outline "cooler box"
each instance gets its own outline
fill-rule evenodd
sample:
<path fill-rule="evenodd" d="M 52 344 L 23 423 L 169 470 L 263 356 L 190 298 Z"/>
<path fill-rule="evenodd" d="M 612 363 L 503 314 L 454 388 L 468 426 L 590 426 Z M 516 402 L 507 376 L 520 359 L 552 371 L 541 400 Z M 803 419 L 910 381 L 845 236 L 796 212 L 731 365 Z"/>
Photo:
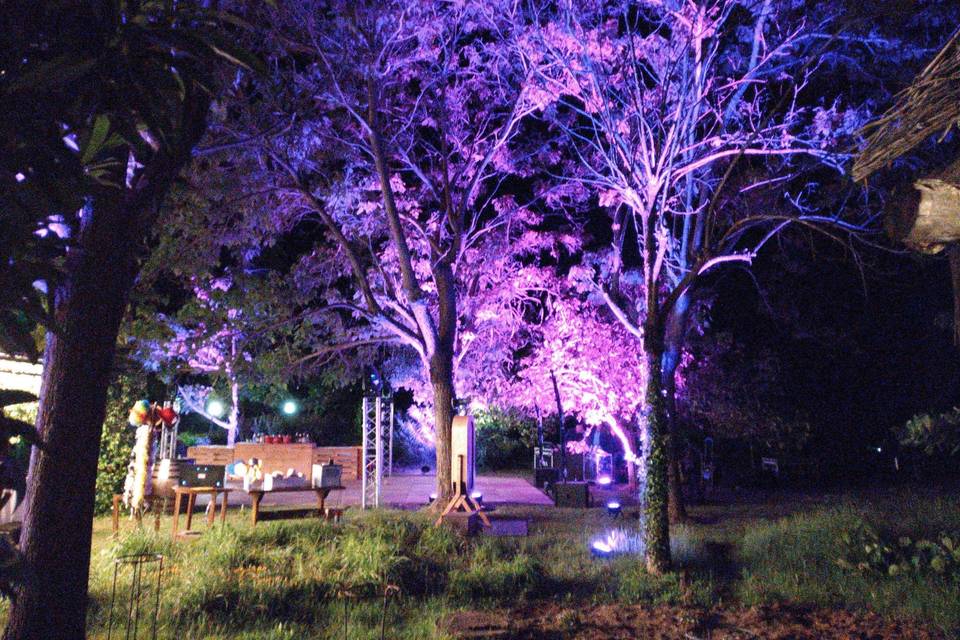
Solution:
<path fill-rule="evenodd" d="M 313 482 L 313 487 L 318 488 L 337 487 L 341 486 L 342 466 L 331 463 L 326 464 L 313 464 L 312 468 Z"/>
<path fill-rule="evenodd" d="M 224 484 L 225 470 L 225 465 L 188 465 L 181 466 L 180 472 L 179 485 L 185 487 L 210 487 L 223 488 Z"/>

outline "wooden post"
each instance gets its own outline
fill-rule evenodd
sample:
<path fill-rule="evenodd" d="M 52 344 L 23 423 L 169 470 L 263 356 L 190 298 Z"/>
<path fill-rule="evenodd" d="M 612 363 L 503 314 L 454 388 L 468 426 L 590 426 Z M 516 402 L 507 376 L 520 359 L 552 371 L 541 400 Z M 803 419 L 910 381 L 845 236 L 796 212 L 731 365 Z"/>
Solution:
<path fill-rule="evenodd" d="M 175 502 L 173 516 L 173 536 L 176 536 L 178 531 L 179 519 L 181 508 L 181 502 L 183 494 L 181 491 L 177 490 L 175 492 Z"/>
<path fill-rule="evenodd" d="M 119 530 L 119 506 L 121 499 L 121 495 L 115 493 L 112 498 L 112 536 L 117 537 Z"/>

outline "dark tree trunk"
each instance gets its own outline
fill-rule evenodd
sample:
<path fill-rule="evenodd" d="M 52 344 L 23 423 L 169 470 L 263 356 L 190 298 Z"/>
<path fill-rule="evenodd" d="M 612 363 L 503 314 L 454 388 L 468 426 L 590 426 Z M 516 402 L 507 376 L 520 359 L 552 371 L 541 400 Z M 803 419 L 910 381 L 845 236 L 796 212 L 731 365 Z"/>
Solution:
<path fill-rule="evenodd" d="M 139 267 L 138 260 L 163 198 L 205 130 L 209 99 L 206 93 L 196 94 L 191 86 L 181 108 L 176 144 L 151 159 L 127 190 L 104 188 L 95 194 L 82 216 L 77 235 L 65 259 L 63 279 L 52 295 L 54 330 L 47 332 L 37 428 L 44 449 L 34 449 L 30 464 L 20 544 L 26 563 L 27 578 L 17 586 L 3 640 L 79 640 L 84 639 L 96 474 L 107 393 L 118 332 Z M 124 164 L 128 156 L 123 152 L 117 156 Z"/>
<path fill-rule="evenodd" d="M 440 507 L 444 506 L 452 495 L 451 484 L 452 480 L 451 467 L 451 440 L 453 415 L 454 389 L 452 377 L 452 357 L 448 354 L 437 353 L 431 365 L 430 376 L 433 390 L 434 414 L 436 429 L 436 488 L 438 499 L 435 503 Z"/>
<path fill-rule="evenodd" d="M 960 348 L 960 246 L 953 244 L 948 249 L 949 263 L 950 267 L 953 292 L 953 305 L 954 311 L 953 334 L 953 340 L 954 346 Z"/>
<path fill-rule="evenodd" d="M 651 322 L 647 324 L 644 340 L 644 353 L 648 366 L 649 380 L 646 392 L 646 417 L 645 421 L 646 439 L 649 448 L 646 457 L 646 481 L 644 489 L 644 525 L 646 564 L 648 571 L 654 574 L 661 574 L 669 569 L 671 563 L 670 552 L 668 506 L 668 480 L 670 441 L 670 432 L 662 385 L 662 366 L 663 348 L 662 335 Z"/>
<path fill-rule="evenodd" d="M 100 434 L 117 335 L 136 271 L 135 254 L 139 237 L 137 218 L 130 212 L 93 209 L 85 212 L 77 246 L 71 249 L 67 259 L 65 280 L 54 293 L 55 332 L 47 332 L 40 403 L 37 427 L 45 448 L 34 451 L 31 461 L 20 545 L 28 566 L 27 580 L 18 587 L 4 636 L 5 640 L 81 640 L 84 636 L 93 511 Z"/>
<path fill-rule="evenodd" d="M 681 479 L 678 446 L 679 441 L 678 426 L 676 415 L 676 386 L 672 374 L 668 375 L 664 370 L 664 400 L 667 407 L 670 435 L 668 482 L 668 509 L 669 523 L 674 524 L 684 523 L 689 520 L 685 507 L 685 501 Z"/>
<path fill-rule="evenodd" d="M 452 469 L 451 450 L 452 422 L 454 413 L 453 404 L 456 396 L 453 380 L 453 368 L 454 348 L 457 325 L 457 302 L 455 277 L 451 265 L 444 260 L 437 260 L 434 270 L 434 280 L 437 286 L 438 309 L 437 344 L 430 362 L 430 377 L 434 395 L 434 409 L 436 429 L 437 485 L 438 505 L 443 505 L 451 494 Z"/>
<path fill-rule="evenodd" d="M 676 380 L 675 375 L 679 364 L 685 337 L 690 303 L 689 293 L 683 293 L 671 309 L 667 322 L 661 376 L 666 410 L 668 417 L 670 434 L 668 482 L 668 505 L 669 523 L 674 524 L 688 521 L 680 475 L 679 452 L 678 447 L 679 439 L 679 423 L 677 413 Z"/>

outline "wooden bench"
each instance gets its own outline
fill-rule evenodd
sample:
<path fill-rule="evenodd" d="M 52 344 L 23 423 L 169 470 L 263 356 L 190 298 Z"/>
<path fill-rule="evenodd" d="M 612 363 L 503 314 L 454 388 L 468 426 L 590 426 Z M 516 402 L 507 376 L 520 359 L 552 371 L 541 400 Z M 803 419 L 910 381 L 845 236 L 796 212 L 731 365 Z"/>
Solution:
<path fill-rule="evenodd" d="M 260 504 L 265 494 L 297 492 L 306 492 L 311 491 L 316 494 L 319 513 L 319 517 L 326 517 L 325 501 L 331 491 L 338 490 L 342 490 L 346 487 L 341 486 L 327 487 L 313 487 L 308 485 L 300 487 L 286 487 L 278 488 L 268 491 L 261 489 L 248 489 L 247 492 L 251 497 L 252 503 L 252 524 L 256 525 L 260 517 Z"/>

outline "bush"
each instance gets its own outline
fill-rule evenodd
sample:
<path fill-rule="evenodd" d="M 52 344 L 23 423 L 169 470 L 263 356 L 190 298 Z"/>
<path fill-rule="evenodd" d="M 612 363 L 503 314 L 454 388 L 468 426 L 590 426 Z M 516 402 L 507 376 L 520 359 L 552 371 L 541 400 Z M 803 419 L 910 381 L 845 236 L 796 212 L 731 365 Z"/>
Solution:
<path fill-rule="evenodd" d="M 146 396 L 146 383 L 134 375 L 120 373 L 112 383 L 108 390 L 105 420 L 102 426 L 96 485 L 95 513 L 102 514 L 110 512 L 112 504 L 112 496 L 122 491 L 127 472 L 130 454 L 135 438 L 135 432 L 128 424 L 128 413 L 133 404 Z"/>
<path fill-rule="evenodd" d="M 132 429 L 117 429 L 105 422 L 102 429 L 96 484 L 95 513 L 100 514 L 108 513 L 112 507 L 112 496 L 122 492 L 127 472 L 130 454 L 135 438 Z"/>
<path fill-rule="evenodd" d="M 949 577 L 954 580 L 960 580 L 960 536 L 956 533 L 941 533 L 936 540 L 922 538 L 915 540 L 909 536 L 899 536 L 895 541 L 882 535 L 872 526 L 865 522 L 861 522 L 841 536 L 843 554 L 836 560 L 842 568 L 889 577 L 913 573 L 920 575 L 935 575 Z"/>
<path fill-rule="evenodd" d="M 532 460 L 532 450 L 536 428 L 535 421 L 524 416 L 517 411 L 509 410 L 492 409 L 478 413 L 475 417 L 477 458 L 477 465 L 482 468 L 489 469 L 515 468 L 519 466 L 528 466 Z"/>
<path fill-rule="evenodd" d="M 921 452 L 926 456 L 946 462 L 946 458 L 955 457 L 960 451 L 960 408 L 955 408 L 939 415 L 924 414 L 915 416 L 908 421 L 896 434 L 900 444 L 907 448 Z"/>

